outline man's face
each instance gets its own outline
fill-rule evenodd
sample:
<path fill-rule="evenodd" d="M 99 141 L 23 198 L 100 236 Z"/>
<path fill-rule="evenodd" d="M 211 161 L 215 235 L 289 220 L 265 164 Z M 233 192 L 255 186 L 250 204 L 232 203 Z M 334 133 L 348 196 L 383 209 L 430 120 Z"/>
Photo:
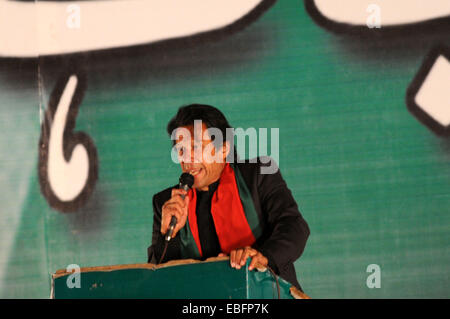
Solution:
<path fill-rule="evenodd" d="M 176 145 L 179 159 L 182 171 L 189 173 L 194 176 L 194 183 L 193 188 L 200 190 L 208 190 L 208 186 L 219 179 L 226 163 L 225 160 L 229 150 L 227 142 L 216 149 L 210 135 L 208 134 L 206 125 L 203 122 L 202 125 L 193 125 L 182 127 L 177 129 L 177 134 L 181 134 L 176 138 Z"/>

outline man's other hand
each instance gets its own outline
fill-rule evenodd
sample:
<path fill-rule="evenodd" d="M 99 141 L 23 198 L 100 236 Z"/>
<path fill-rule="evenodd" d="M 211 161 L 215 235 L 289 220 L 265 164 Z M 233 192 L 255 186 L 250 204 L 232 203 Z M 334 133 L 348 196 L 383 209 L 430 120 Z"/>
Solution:
<path fill-rule="evenodd" d="M 236 249 L 230 252 L 230 263 L 231 267 L 238 269 L 245 265 L 248 258 L 250 257 L 251 261 L 249 266 L 249 270 L 253 270 L 256 266 L 258 268 L 262 266 L 267 268 L 268 263 L 268 259 L 258 251 L 249 246 L 242 248 Z"/>

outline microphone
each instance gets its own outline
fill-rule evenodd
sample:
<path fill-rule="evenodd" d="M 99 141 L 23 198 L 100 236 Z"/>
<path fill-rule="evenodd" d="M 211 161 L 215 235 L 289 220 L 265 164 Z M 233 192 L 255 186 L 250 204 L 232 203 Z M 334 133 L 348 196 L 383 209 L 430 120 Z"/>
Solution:
<path fill-rule="evenodd" d="M 185 190 L 186 192 L 193 186 L 194 182 L 194 176 L 188 173 L 184 173 L 180 176 L 179 181 L 179 188 Z M 169 242 L 172 238 L 172 234 L 175 227 L 177 223 L 177 218 L 174 216 L 172 216 L 167 233 L 165 238 L 166 242 Z M 185 196 L 183 193 L 181 196 L 184 201 Z"/>

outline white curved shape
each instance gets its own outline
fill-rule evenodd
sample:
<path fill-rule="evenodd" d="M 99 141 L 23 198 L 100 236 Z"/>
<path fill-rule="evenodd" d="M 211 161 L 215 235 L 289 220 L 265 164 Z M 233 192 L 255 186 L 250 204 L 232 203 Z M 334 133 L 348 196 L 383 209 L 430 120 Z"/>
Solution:
<path fill-rule="evenodd" d="M 48 170 L 48 177 L 51 189 L 55 195 L 62 201 L 72 201 L 81 193 L 85 186 L 88 178 L 89 170 L 89 160 L 87 151 L 83 145 L 79 144 L 75 146 L 68 163 L 63 156 L 63 135 L 65 128 L 70 105 L 78 82 L 77 77 L 72 74 L 68 81 L 58 104 L 51 127 L 49 139 Z"/>
<path fill-rule="evenodd" d="M 442 54 L 437 59 L 421 86 L 415 97 L 416 104 L 425 112 L 436 121 L 445 127 L 450 126 L 450 61 L 446 59 Z"/>
<path fill-rule="evenodd" d="M 95 50 L 135 45 L 188 36 L 225 27 L 231 24 L 253 10 L 262 0 L 113 0 L 91 1 L 48 1 L 26 2 L 0 0 L 0 56 L 23 57 L 35 57 L 39 55 L 51 55 Z M 73 15 L 79 12 L 79 28 L 73 28 Z M 79 6 L 79 10 L 72 10 L 74 5 Z"/>
<path fill-rule="evenodd" d="M 324 17 L 338 23 L 344 23 L 365 26 L 368 18 L 371 14 L 366 11 L 372 5 L 379 6 L 381 15 L 381 27 L 418 23 L 429 20 L 450 16 L 450 0 L 314 0 L 316 7 Z"/>

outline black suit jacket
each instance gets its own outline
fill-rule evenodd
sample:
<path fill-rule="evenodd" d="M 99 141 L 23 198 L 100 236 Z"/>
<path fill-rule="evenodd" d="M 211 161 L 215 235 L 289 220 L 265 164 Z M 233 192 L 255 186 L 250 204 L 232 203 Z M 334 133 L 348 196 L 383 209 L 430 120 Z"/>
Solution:
<path fill-rule="evenodd" d="M 294 262 L 301 256 L 310 233 L 309 228 L 299 211 L 298 207 L 279 170 L 273 174 L 260 174 L 261 166 L 271 166 L 265 159 L 262 164 L 259 158 L 257 163 L 236 163 L 252 196 L 254 204 L 263 232 L 253 247 L 262 253 L 269 260 L 269 266 L 280 276 L 298 288 L 301 289 L 296 277 Z M 153 196 L 153 207 L 154 211 L 152 244 L 148 249 L 148 262 L 158 263 L 164 247 L 164 236 L 160 233 L 161 221 L 161 209 L 163 204 L 171 198 L 171 189 L 178 186 L 173 186 L 162 191 Z M 169 242 L 163 262 L 180 258 L 180 239 L 178 235 Z"/>

